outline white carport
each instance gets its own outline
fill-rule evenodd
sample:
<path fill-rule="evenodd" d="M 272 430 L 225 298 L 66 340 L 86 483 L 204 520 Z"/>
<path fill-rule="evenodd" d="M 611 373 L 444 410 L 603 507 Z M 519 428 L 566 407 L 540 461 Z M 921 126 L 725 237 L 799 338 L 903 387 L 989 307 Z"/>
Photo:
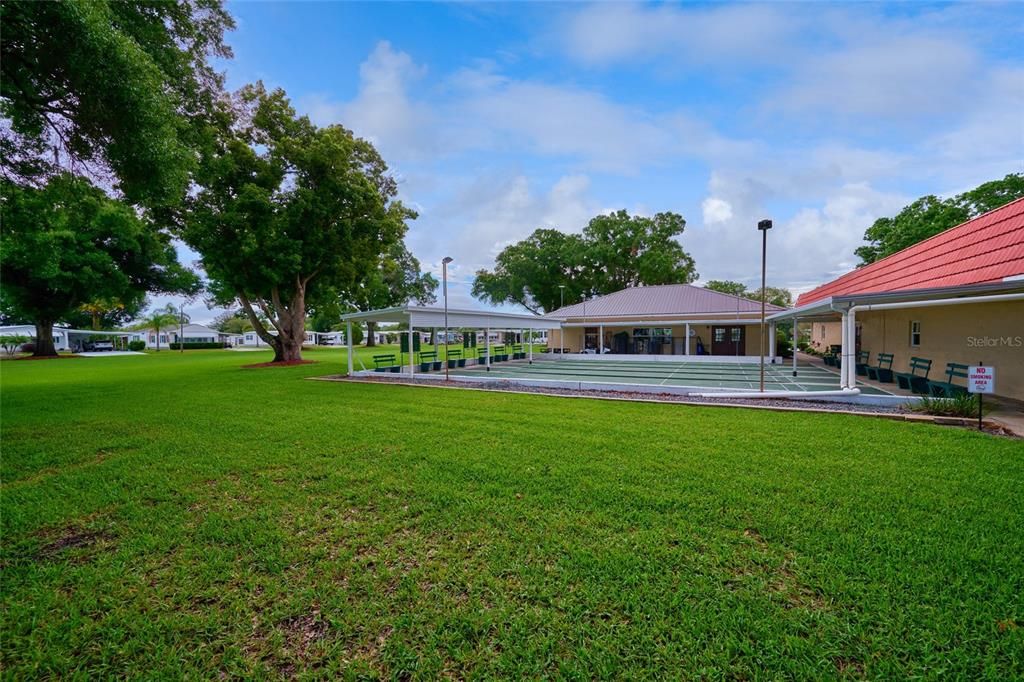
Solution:
<path fill-rule="evenodd" d="M 352 335 L 352 322 L 400 323 L 406 326 L 410 350 L 414 348 L 413 337 L 417 329 L 470 329 L 484 331 L 487 345 L 487 362 L 489 367 L 491 355 L 490 331 L 518 332 L 559 329 L 562 321 L 529 314 L 508 313 L 463 309 L 448 309 L 446 314 L 444 307 L 410 306 L 397 307 L 342 315 L 341 319 L 346 322 L 346 339 L 349 375 L 354 375 Z M 415 374 L 414 353 L 410 352 L 408 371 L 410 375 Z M 529 344 L 529 358 L 532 362 L 532 344 Z"/>

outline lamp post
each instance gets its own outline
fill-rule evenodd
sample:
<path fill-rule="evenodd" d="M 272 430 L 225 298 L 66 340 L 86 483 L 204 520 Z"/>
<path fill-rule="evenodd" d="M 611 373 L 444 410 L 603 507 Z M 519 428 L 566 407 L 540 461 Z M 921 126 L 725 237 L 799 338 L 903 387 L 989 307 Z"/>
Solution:
<path fill-rule="evenodd" d="M 765 219 L 758 222 L 758 230 L 762 232 L 762 267 L 761 290 L 760 346 L 760 392 L 765 392 L 765 371 L 764 364 L 765 340 L 765 319 L 766 297 L 766 249 L 767 231 L 772 228 L 772 221 L 769 219 Z"/>
<path fill-rule="evenodd" d="M 454 259 L 446 256 L 442 261 L 443 275 L 444 320 L 445 362 L 445 377 L 446 381 L 450 381 L 449 374 L 448 349 L 448 304 L 447 281 L 447 267 Z"/>
<path fill-rule="evenodd" d="M 564 307 L 564 293 L 565 287 L 564 283 L 559 285 L 560 293 L 560 309 Z M 560 354 L 564 347 L 564 326 L 559 328 L 560 338 L 560 349 L 559 347 Z"/>

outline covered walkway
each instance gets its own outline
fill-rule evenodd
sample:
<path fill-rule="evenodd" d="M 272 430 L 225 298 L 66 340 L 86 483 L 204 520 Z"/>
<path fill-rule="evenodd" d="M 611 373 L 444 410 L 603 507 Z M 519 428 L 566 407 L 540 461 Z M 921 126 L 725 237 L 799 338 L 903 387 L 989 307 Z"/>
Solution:
<path fill-rule="evenodd" d="M 397 323 L 403 325 L 407 341 L 402 344 L 409 349 L 407 363 L 402 371 L 414 376 L 416 368 L 416 330 L 450 331 L 455 330 L 483 331 L 486 354 L 485 366 L 489 369 L 492 359 L 492 332 L 512 332 L 518 334 L 520 339 L 525 340 L 527 332 L 558 330 L 562 322 L 529 314 L 506 313 L 465 309 L 457 309 L 420 306 L 403 306 L 366 312 L 349 313 L 340 317 L 346 324 L 346 338 L 349 376 L 355 374 L 353 361 L 352 322 Z M 533 344 L 529 343 L 524 346 L 529 362 L 533 361 Z M 441 344 L 447 350 L 449 344 Z"/>

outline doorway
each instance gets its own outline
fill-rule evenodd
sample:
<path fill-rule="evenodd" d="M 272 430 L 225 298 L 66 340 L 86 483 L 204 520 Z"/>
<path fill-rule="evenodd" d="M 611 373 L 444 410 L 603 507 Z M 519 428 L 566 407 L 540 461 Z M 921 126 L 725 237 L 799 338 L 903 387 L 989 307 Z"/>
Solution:
<path fill-rule="evenodd" d="M 745 326 L 712 326 L 711 332 L 712 338 L 711 351 L 712 355 L 733 355 L 737 356 L 741 355 L 745 355 Z"/>

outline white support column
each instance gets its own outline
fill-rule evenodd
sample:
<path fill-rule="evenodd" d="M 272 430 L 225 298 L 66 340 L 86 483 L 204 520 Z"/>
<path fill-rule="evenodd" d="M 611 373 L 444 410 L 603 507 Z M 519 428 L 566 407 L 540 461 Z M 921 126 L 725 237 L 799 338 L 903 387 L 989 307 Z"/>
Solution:
<path fill-rule="evenodd" d="M 604 326 L 599 324 L 599 333 L 598 354 L 603 355 L 604 348 L 603 344 L 604 334 Z"/>
<path fill-rule="evenodd" d="M 850 388 L 856 388 L 856 362 L 857 358 L 856 339 L 856 312 L 849 312 L 847 316 L 848 318 L 848 329 L 847 336 L 850 348 L 846 358 L 844 358 L 843 370 L 846 374 L 847 378 L 847 386 Z"/>
<path fill-rule="evenodd" d="M 769 325 L 769 342 L 768 346 L 769 350 L 769 355 L 771 359 L 771 363 L 774 364 L 774 360 L 777 352 L 777 344 L 776 323 L 772 321 Z"/>
<path fill-rule="evenodd" d="M 689 323 L 686 323 L 685 326 L 684 351 L 684 355 L 687 356 L 689 355 L 690 341 L 690 336 L 691 328 Z"/>
<path fill-rule="evenodd" d="M 848 315 L 843 311 L 841 319 L 841 348 L 840 357 L 841 361 L 840 374 L 840 388 L 847 388 L 846 375 L 845 371 L 846 365 L 846 357 L 849 345 L 848 336 Z"/>
<path fill-rule="evenodd" d="M 529 335 L 530 337 L 528 347 L 528 358 L 529 364 L 532 364 L 533 358 L 533 349 L 535 332 L 532 328 L 529 330 Z"/>
<path fill-rule="evenodd" d="M 408 346 L 410 358 L 409 359 L 409 369 L 411 378 L 415 373 L 415 363 L 414 340 L 414 331 L 411 325 L 408 334 Z"/>
<path fill-rule="evenodd" d="M 350 320 L 346 324 L 347 363 L 349 376 L 353 375 L 354 365 L 354 359 L 353 357 L 354 353 L 352 339 L 352 324 Z"/>
<path fill-rule="evenodd" d="M 486 328 L 485 331 L 487 353 L 486 362 L 486 366 L 489 372 L 491 364 L 491 345 L 490 328 Z"/>
<path fill-rule="evenodd" d="M 792 366 L 793 377 L 797 376 L 797 347 L 799 335 L 798 334 L 798 327 L 799 319 L 794 317 L 793 323 L 792 346 L 793 351 Z"/>

